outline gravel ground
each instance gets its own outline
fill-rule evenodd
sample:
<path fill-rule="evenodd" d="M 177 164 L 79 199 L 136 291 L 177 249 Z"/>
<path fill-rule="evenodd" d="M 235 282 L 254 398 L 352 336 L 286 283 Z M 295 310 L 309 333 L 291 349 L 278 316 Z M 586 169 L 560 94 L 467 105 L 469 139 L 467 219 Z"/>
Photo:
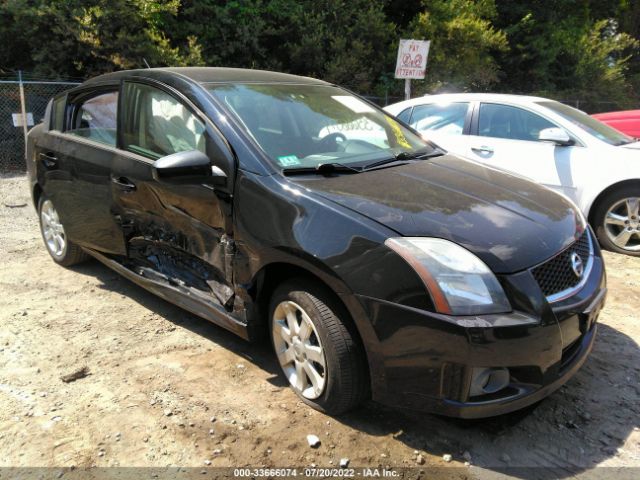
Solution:
<path fill-rule="evenodd" d="M 563 388 L 533 408 L 510 415 L 479 421 L 464 421 L 394 410 L 371 403 L 348 415 L 333 419 L 302 405 L 287 387 L 266 345 L 253 345 L 156 297 L 94 261 L 69 269 L 58 267 L 49 258 L 42 243 L 25 176 L 0 177 L 0 294 L 0 467 L 45 467 L 136 466 L 140 467 L 275 466 L 338 466 L 341 458 L 348 458 L 352 467 L 438 467 L 458 478 L 489 478 L 509 467 L 552 467 L 555 477 L 568 477 L 577 472 L 590 477 L 640 475 L 640 322 L 639 259 L 606 253 L 610 294 L 600 320 L 599 333 L 593 353 L 579 373 Z M 538 478 L 540 469 L 507 470 L 507 474 L 522 478 Z M 67 383 L 60 378 L 86 366 L 86 376 Z M 312 450 L 305 439 L 309 433 L 320 437 L 321 447 Z M 637 470 L 604 467 L 636 467 Z"/>

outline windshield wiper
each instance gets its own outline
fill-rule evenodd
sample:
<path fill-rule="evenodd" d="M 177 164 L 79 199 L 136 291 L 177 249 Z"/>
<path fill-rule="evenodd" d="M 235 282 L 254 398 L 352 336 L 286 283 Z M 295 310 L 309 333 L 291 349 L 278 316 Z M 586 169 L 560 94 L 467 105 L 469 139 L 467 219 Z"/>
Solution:
<path fill-rule="evenodd" d="M 412 152 L 403 151 L 393 156 L 364 166 L 362 170 L 370 170 L 385 165 L 397 162 L 404 162 L 414 160 L 420 160 L 440 156 L 444 154 L 441 150 L 435 149 L 427 152 L 423 150 Z"/>
<path fill-rule="evenodd" d="M 380 167 L 391 163 L 425 159 L 440 156 L 444 154 L 442 150 L 435 149 L 427 151 L 421 150 L 413 152 L 400 152 L 390 157 L 372 163 L 367 165 L 355 167 L 336 162 L 332 162 L 322 163 L 312 167 L 301 167 L 287 168 L 283 169 L 283 174 L 288 175 L 307 174 L 311 173 L 320 174 L 327 174 L 339 172 L 342 173 L 359 173 Z"/>
<path fill-rule="evenodd" d="M 287 168 L 283 170 L 285 175 L 290 175 L 310 173 L 325 174 L 337 172 L 348 173 L 359 173 L 363 171 L 363 168 L 358 168 L 335 162 L 329 162 L 327 163 L 322 163 L 314 167 L 307 167 Z"/>

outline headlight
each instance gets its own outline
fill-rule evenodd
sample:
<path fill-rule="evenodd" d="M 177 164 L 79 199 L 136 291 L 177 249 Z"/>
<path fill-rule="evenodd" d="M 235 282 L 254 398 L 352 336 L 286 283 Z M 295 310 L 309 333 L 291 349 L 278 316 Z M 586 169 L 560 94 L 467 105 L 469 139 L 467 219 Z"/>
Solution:
<path fill-rule="evenodd" d="M 495 276 L 481 260 L 463 247 L 444 239 L 420 237 L 399 237 L 386 239 L 385 244 L 403 258 L 419 275 L 431 296 L 438 312 L 453 315 L 471 315 L 511 312 L 511 306 Z"/>

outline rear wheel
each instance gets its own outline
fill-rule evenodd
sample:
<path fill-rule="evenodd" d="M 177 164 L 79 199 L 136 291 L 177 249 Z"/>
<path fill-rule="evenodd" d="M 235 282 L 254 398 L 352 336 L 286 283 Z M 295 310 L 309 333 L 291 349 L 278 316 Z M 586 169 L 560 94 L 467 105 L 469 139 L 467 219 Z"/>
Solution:
<path fill-rule="evenodd" d="M 594 216 L 595 227 L 599 242 L 604 248 L 616 252 L 634 256 L 640 256 L 640 190 L 636 187 L 624 187 L 612 192 L 603 198 L 597 205 Z"/>
<path fill-rule="evenodd" d="M 70 266 L 86 260 L 88 256 L 84 250 L 69 240 L 66 233 L 57 211 L 52 201 L 43 195 L 42 195 L 39 201 L 38 206 L 39 217 L 41 232 L 47 251 L 55 262 L 63 266 Z"/>
<path fill-rule="evenodd" d="M 304 402 L 321 411 L 334 415 L 344 413 L 361 403 L 368 396 L 368 376 L 365 356 L 357 335 L 346 318 L 346 314 L 331 294 L 312 282 L 302 279 L 285 283 L 276 289 L 273 295 L 270 308 L 271 334 L 272 343 L 280 365 L 291 387 Z"/>

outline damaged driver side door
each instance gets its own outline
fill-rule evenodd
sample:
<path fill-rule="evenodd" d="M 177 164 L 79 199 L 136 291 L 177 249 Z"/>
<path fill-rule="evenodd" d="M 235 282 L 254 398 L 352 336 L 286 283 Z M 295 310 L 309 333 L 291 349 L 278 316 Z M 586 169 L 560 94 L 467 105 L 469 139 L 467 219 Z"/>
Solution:
<path fill-rule="evenodd" d="M 113 163 L 111 180 L 116 218 L 122 229 L 127 247 L 126 267 L 158 284 L 167 285 L 192 298 L 232 311 L 234 299 L 232 264 L 231 260 L 232 216 L 233 156 L 229 150 L 224 151 L 225 142 L 206 118 L 174 90 L 160 84 L 126 80 L 122 83 L 119 125 L 119 154 Z M 162 163 L 164 173 L 157 173 Z"/>

